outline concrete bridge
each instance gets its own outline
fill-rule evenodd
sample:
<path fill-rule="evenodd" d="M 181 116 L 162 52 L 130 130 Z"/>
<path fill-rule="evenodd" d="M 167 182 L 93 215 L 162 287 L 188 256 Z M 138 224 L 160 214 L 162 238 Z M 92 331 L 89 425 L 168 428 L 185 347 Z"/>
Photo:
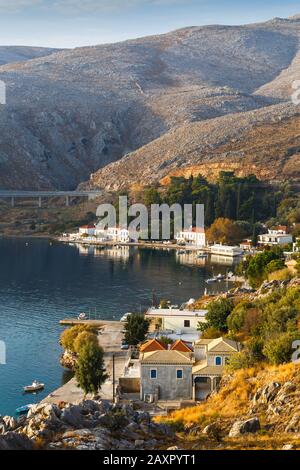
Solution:
<path fill-rule="evenodd" d="M 37 199 L 38 203 L 38 207 L 42 208 L 42 203 L 43 199 L 56 198 L 64 198 L 65 200 L 66 206 L 69 206 L 70 198 L 76 197 L 77 198 L 88 198 L 88 200 L 92 200 L 102 195 L 102 191 L 58 191 L 33 191 L 11 190 L 0 190 L 0 199 L 9 199 L 12 207 L 15 207 L 16 199 Z"/>

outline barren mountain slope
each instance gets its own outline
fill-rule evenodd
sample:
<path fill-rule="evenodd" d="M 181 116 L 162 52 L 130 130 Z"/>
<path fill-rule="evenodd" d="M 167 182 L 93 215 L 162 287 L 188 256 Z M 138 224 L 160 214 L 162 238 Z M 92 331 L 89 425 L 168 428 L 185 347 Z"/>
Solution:
<path fill-rule="evenodd" d="M 187 176 L 201 174 L 212 180 L 216 178 L 220 170 L 233 170 L 239 175 L 255 174 L 260 178 L 274 180 L 289 178 L 300 179 L 300 108 L 290 104 L 279 104 L 250 112 L 230 115 L 196 123 L 189 123 L 167 134 L 92 175 L 89 183 L 90 187 L 104 187 L 109 190 L 117 190 L 130 186 L 135 183 L 148 184 L 160 180 L 166 184 L 170 176 Z"/>
<path fill-rule="evenodd" d="M 27 61 L 32 59 L 41 57 L 45 57 L 53 53 L 58 51 L 58 49 L 38 47 L 16 46 L 0 46 L 0 65 L 16 62 L 23 61 Z"/>
<path fill-rule="evenodd" d="M 145 38 L 114 44 L 61 51 L 46 57 L 0 67 L 0 79 L 7 83 L 8 104 L 0 112 L 0 188 L 72 188 L 89 177 L 91 173 L 171 131 L 165 139 L 169 140 L 176 128 L 191 129 L 191 143 L 188 134 L 185 140 L 187 145 L 192 145 L 194 123 L 228 114 L 241 113 L 261 107 L 278 100 L 278 96 L 254 92 L 273 80 L 290 67 L 299 50 L 300 21 L 294 20 L 275 20 L 267 23 L 244 26 L 216 26 L 187 28 L 164 35 Z M 233 126 L 241 119 L 236 115 L 231 121 Z M 170 149 L 171 154 L 178 151 Z"/>

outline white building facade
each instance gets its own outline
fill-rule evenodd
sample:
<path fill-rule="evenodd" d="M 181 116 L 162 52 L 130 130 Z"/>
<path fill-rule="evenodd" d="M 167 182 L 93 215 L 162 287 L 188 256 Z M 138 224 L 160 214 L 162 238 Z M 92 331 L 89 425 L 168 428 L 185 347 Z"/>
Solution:
<path fill-rule="evenodd" d="M 183 243 L 199 247 L 204 247 L 206 244 L 206 239 L 205 232 L 204 228 L 200 228 L 192 227 L 188 230 L 184 230 L 176 234 L 175 238 L 178 244 Z"/>
<path fill-rule="evenodd" d="M 258 244 L 264 246 L 264 245 L 273 246 L 283 246 L 289 244 L 293 242 L 293 238 L 292 235 L 288 234 L 287 231 L 287 227 L 282 226 L 278 226 L 268 230 L 268 233 L 262 234 L 258 236 Z"/>

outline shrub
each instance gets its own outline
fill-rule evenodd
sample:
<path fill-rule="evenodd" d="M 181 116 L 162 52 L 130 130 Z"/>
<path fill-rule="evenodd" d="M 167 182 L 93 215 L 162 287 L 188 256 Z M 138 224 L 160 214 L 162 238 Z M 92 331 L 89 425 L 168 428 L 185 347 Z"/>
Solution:
<path fill-rule="evenodd" d="M 206 323 L 199 323 L 198 329 L 201 331 L 204 331 L 211 327 L 224 333 L 227 331 L 227 319 L 234 307 L 233 301 L 230 299 L 222 298 L 215 301 L 210 302 L 207 307 L 208 311 L 206 318 Z"/>
<path fill-rule="evenodd" d="M 89 331 L 85 330 L 86 331 L 81 331 L 76 337 L 73 344 L 73 348 L 75 353 L 79 354 L 82 347 L 86 345 L 88 343 L 94 344 L 96 347 L 98 344 L 98 340 L 97 335 Z"/>
<path fill-rule="evenodd" d="M 144 341 L 149 328 L 149 322 L 145 318 L 143 314 L 131 314 L 127 319 L 125 326 L 125 340 L 128 345 L 136 346 L 138 344 Z"/>
<path fill-rule="evenodd" d="M 263 353 L 268 359 L 271 364 L 277 365 L 289 362 L 291 362 L 291 359 L 293 351 L 292 345 L 293 341 L 300 338 L 300 333 L 294 332 L 281 333 L 278 337 L 274 337 L 267 341 L 263 349 Z"/>
<path fill-rule="evenodd" d="M 213 327 L 208 327 L 202 334 L 202 338 L 205 339 L 214 339 L 218 338 L 222 336 L 223 332 Z"/>

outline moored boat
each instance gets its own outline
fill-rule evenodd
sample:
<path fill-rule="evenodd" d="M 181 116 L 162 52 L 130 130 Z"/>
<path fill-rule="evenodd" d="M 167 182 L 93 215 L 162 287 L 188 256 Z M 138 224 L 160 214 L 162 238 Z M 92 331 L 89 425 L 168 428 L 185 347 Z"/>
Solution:
<path fill-rule="evenodd" d="M 27 414 L 30 409 L 33 405 L 34 404 L 28 404 L 26 405 L 21 406 L 17 408 L 16 409 L 16 414 L 18 415 L 22 415 Z"/>
<path fill-rule="evenodd" d="M 32 384 L 27 386 L 24 386 L 23 388 L 24 392 L 28 393 L 32 392 L 36 392 L 44 389 L 45 385 L 42 383 L 37 382 L 39 381 L 34 380 Z"/>

